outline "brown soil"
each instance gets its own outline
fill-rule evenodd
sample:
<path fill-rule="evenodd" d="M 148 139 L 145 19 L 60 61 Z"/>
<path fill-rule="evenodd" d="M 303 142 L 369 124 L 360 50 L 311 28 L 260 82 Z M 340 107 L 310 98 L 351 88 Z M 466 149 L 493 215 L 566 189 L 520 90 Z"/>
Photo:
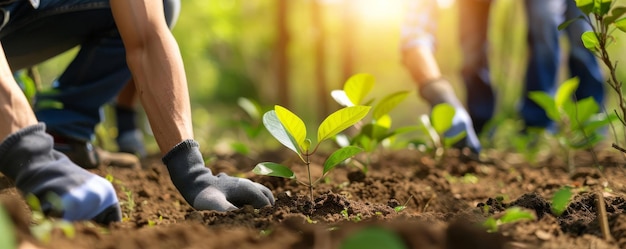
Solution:
<path fill-rule="evenodd" d="M 157 157 L 142 161 L 143 169 L 101 167 L 93 172 L 103 175 L 112 174 L 125 217 L 124 221 L 104 227 L 88 222 L 73 223 L 77 234 L 69 236 L 59 231 L 51 232 L 52 238 L 46 242 L 37 241 L 28 232 L 29 211 L 7 178 L 0 177 L 0 195 L 13 216 L 22 244 L 44 248 L 337 248 L 348 243 L 361 240 L 372 248 L 377 240 L 370 242 L 362 237 L 389 235 L 411 248 L 626 248 L 626 179 L 623 156 L 608 149 L 596 155 L 604 171 L 594 166 L 591 154 L 582 152 L 575 159 L 577 170 L 569 175 L 564 164 L 558 157 L 549 157 L 532 166 L 518 159 L 520 155 L 490 153 L 491 163 L 481 163 L 465 159 L 456 151 L 451 151 L 439 165 L 431 157 L 412 150 L 383 151 L 373 155 L 373 162 L 366 174 L 354 167 L 342 166 L 333 171 L 314 190 L 314 203 L 310 202 L 308 188 L 286 179 L 257 176 L 250 173 L 251 167 L 261 161 L 283 162 L 287 165 L 291 165 L 299 179 L 306 179 L 306 169 L 287 153 L 265 153 L 252 159 L 241 156 L 215 156 L 209 165 L 214 171 L 248 177 L 267 186 L 274 191 L 277 201 L 275 206 L 258 209 L 247 207 L 231 212 L 197 211 L 188 206 L 171 183 L 167 171 Z M 501 215 L 503 210 L 512 206 L 519 206 L 533 211 L 538 219 L 500 225 L 498 232 L 488 233 L 480 224 L 488 217 Z M 551 196 L 563 186 L 571 186 L 575 194 L 567 210 L 559 218 L 551 213 Z M 604 239 L 598 217 L 597 193 L 602 193 L 612 240 Z M 313 175 L 320 176 L 322 158 L 317 156 L 313 161 Z M 405 205 L 405 210 L 397 212 L 394 207 Z"/>

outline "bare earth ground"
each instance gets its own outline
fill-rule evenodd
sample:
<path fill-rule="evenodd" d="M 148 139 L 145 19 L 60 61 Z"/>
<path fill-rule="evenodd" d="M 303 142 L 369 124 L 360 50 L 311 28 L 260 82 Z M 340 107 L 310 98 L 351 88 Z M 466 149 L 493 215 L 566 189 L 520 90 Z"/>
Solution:
<path fill-rule="evenodd" d="M 338 248 L 347 241 L 357 240 L 367 231 L 385 231 L 397 236 L 409 248 L 626 248 L 626 181 L 624 157 L 609 149 L 605 149 L 596 156 L 605 170 L 600 172 L 587 152 L 578 153 L 575 160 L 578 169 L 570 177 L 563 162 L 557 157 L 544 158 L 537 166 L 530 166 L 514 154 L 488 154 L 493 163 L 481 163 L 459 159 L 458 151 L 451 151 L 438 166 L 430 157 L 411 150 L 377 152 L 367 175 L 354 167 L 342 166 L 331 172 L 328 179 L 316 187 L 314 206 L 309 201 L 309 189 L 290 180 L 252 175 L 249 170 L 260 161 L 284 162 L 292 167 L 300 179 L 306 179 L 306 169 L 287 153 L 267 152 L 252 159 L 241 156 L 217 156 L 208 165 L 215 171 L 248 177 L 269 187 L 277 198 L 276 206 L 256 210 L 250 207 L 231 212 L 196 211 L 187 205 L 171 183 L 167 171 L 158 158 L 151 158 L 142 162 L 143 169 L 114 168 L 101 166 L 95 173 L 112 176 L 126 217 L 124 221 L 104 227 L 88 222 L 74 223 L 76 234 L 68 237 L 59 231 L 52 232 L 52 239 L 46 243 L 35 240 L 28 232 L 29 212 L 10 181 L 0 175 L 0 194 L 11 213 L 20 232 L 18 237 L 24 244 L 44 248 Z M 537 214 L 537 220 L 502 225 L 497 233 L 488 233 L 480 225 L 488 216 L 497 215 L 506 208 L 515 205 L 530 209 Z M 562 186 L 571 186 L 575 193 L 567 210 L 561 217 L 555 217 L 550 210 L 551 195 Z M 603 240 L 597 215 L 596 197 L 593 193 L 603 193 L 610 231 L 614 241 Z M 322 158 L 314 158 L 313 175 L 320 175 Z M 407 208 L 399 212 L 393 208 L 404 204 Z"/>

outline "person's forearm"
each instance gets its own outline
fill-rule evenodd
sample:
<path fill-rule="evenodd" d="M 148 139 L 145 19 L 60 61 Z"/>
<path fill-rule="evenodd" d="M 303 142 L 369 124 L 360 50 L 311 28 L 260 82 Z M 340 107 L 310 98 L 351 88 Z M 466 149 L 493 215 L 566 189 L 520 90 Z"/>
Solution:
<path fill-rule="evenodd" d="M 169 32 L 163 32 L 162 37 L 151 39 L 143 48 L 128 54 L 128 61 L 139 96 L 162 154 L 166 153 L 179 143 L 187 139 L 193 139 L 193 133 L 188 89 L 182 61 L 176 42 Z"/>
<path fill-rule="evenodd" d="M 403 63 L 410 73 L 414 81 L 418 88 L 419 88 L 424 84 L 430 81 L 438 79 L 442 77 L 439 67 L 435 58 L 432 52 L 429 48 L 417 46 L 409 49 L 403 52 Z"/>
<path fill-rule="evenodd" d="M 14 79 L 5 57 L 2 47 L 0 45 L 0 127 L 0 142 L 5 139 L 8 135 L 28 126 L 39 123 L 38 122 L 26 98 Z"/>

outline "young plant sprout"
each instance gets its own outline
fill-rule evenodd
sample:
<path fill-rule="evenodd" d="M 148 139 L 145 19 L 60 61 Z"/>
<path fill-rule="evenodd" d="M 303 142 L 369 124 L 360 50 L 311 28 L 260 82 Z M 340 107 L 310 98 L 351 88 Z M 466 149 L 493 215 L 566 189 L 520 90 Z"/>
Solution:
<path fill-rule="evenodd" d="M 617 118 L 615 114 L 606 115 L 603 113 L 598 113 L 600 110 L 600 105 L 591 97 L 576 101 L 572 98 L 579 84 L 579 79 L 575 77 L 564 82 L 558 89 L 554 97 L 542 91 L 534 91 L 529 93 L 529 97 L 545 110 L 547 116 L 557 124 L 557 131 L 555 135 L 566 156 L 570 173 L 573 173 L 575 167 L 572 153 L 574 150 L 591 148 L 603 139 L 602 128 Z"/>
<path fill-rule="evenodd" d="M 559 30 L 563 30 L 574 21 L 584 21 L 590 24 L 592 31 L 586 31 L 580 36 L 584 46 L 588 49 L 605 65 L 608 70 L 608 74 L 607 83 L 616 95 L 618 106 L 614 111 L 623 126 L 622 128 L 626 129 L 626 100 L 623 88 L 623 83 L 619 78 L 617 74 L 617 62 L 612 58 L 607 48 L 611 44 L 617 41 L 616 36 L 612 33 L 617 32 L 626 32 L 626 7 L 622 6 L 616 5 L 617 0 L 576 0 L 576 5 L 583 13 L 583 15 L 566 21 L 559 25 Z M 626 150 L 616 142 L 612 146 L 622 152 L 626 152 Z"/>
<path fill-rule="evenodd" d="M 290 170 L 287 166 L 271 162 L 264 162 L 257 164 L 253 170 L 255 174 L 262 175 L 282 177 L 296 180 L 297 182 L 309 187 L 311 203 L 313 200 L 313 186 L 331 170 L 340 163 L 364 150 L 355 146 L 347 146 L 335 151 L 328 157 L 324 163 L 324 167 L 322 176 L 314 182 L 311 177 L 310 164 L 310 156 L 315 154 L 321 142 L 332 138 L 340 132 L 353 125 L 358 122 L 366 116 L 370 110 L 370 106 L 353 106 L 343 108 L 331 114 L 318 126 L 317 143 L 314 147 L 311 147 L 311 140 L 306 137 L 306 127 L 303 121 L 296 115 L 282 106 L 276 105 L 274 109 L 267 112 L 263 115 L 263 122 L 267 130 L 282 144 L 297 154 L 301 160 L 306 165 L 308 173 L 308 182 L 304 182 L 297 180 L 294 172 Z"/>
<path fill-rule="evenodd" d="M 456 111 L 453 106 L 445 102 L 434 106 L 432 109 L 430 116 L 424 114 L 420 117 L 421 127 L 431 140 L 431 143 L 434 148 L 435 158 L 440 159 L 445 154 L 445 150 L 452 147 L 456 143 L 463 139 L 466 135 L 465 130 L 452 137 L 446 137 L 445 134 L 452 126 L 452 122 Z"/>
<path fill-rule="evenodd" d="M 401 103 L 410 93 L 410 91 L 398 91 L 385 96 L 378 102 L 373 99 L 366 100 L 365 98 L 373 89 L 375 83 L 375 79 L 371 74 L 360 73 L 352 76 L 345 82 L 342 90 L 335 90 L 331 91 L 331 95 L 336 102 L 343 106 L 347 107 L 359 105 L 370 106 L 373 108 L 372 113 L 372 120 L 364 125 L 360 122 L 355 125 L 357 132 L 351 137 L 345 134 L 337 134 L 336 141 L 341 147 L 350 146 L 357 146 L 362 148 L 368 153 L 372 152 L 381 144 L 385 141 L 390 141 L 398 134 L 412 131 L 418 129 L 415 127 L 403 127 L 395 130 L 391 130 L 392 120 L 389 113 Z M 369 162 L 363 164 L 363 171 L 367 173 L 367 166 Z"/>

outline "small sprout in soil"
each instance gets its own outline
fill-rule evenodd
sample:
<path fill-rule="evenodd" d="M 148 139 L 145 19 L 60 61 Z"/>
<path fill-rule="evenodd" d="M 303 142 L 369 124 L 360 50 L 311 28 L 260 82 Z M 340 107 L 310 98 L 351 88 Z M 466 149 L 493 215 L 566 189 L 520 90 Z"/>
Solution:
<path fill-rule="evenodd" d="M 408 247 L 403 240 L 400 235 L 388 229 L 375 226 L 364 228 L 349 236 L 342 242 L 339 248 L 342 249 L 372 249 L 376 248 L 399 249 L 404 249 L 408 248 Z"/>
<path fill-rule="evenodd" d="M 570 199 L 572 195 L 572 191 L 571 191 L 570 187 L 565 186 L 560 189 L 556 192 L 555 193 L 552 198 L 552 206 L 551 208 L 554 215 L 558 217 L 559 216 L 566 210 L 570 202 Z"/>
<path fill-rule="evenodd" d="M 394 206 L 394 210 L 397 214 L 398 213 L 406 209 L 407 207 L 408 202 L 413 198 L 413 195 L 411 195 L 406 201 L 403 205 L 399 205 L 395 207 Z"/>
<path fill-rule="evenodd" d="M 0 204 L 0 232 L 3 236 L 3 238 L 0 242 L 0 248 L 8 248 L 10 249 L 17 248 L 16 235 L 12 222 L 10 218 L 3 205 Z"/>
<path fill-rule="evenodd" d="M 262 229 L 260 232 L 260 236 L 265 237 L 266 237 L 272 234 L 272 230 L 270 229 Z"/>
<path fill-rule="evenodd" d="M 123 186 L 121 188 L 123 193 L 126 195 L 126 201 L 121 201 L 120 205 L 121 204 L 123 212 L 123 216 L 122 220 L 125 221 L 129 221 L 133 214 L 136 206 L 133 195 L 132 191 Z"/>
<path fill-rule="evenodd" d="M 433 151 L 435 159 L 439 162 L 445 154 L 445 150 L 450 148 L 466 136 L 465 130 L 452 137 L 446 137 L 445 134 L 452 126 L 452 122 L 456 111 L 453 106 L 447 103 L 442 103 L 434 106 L 432 109 L 430 116 L 423 114 L 425 115 L 420 116 L 421 127 L 425 134 L 427 134 L 430 140 L 432 148 L 431 151 Z"/>
<path fill-rule="evenodd" d="M 505 214 L 498 214 L 498 219 L 495 215 L 488 218 L 483 222 L 483 226 L 486 228 L 488 232 L 497 232 L 500 225 L 505 224 L 513 223 L 521 221 L 530 220 L 536 220 L 536 216 L 532 211 L 526 210 L 516 206 L 504 210 L 503 213 Z"/>
<path fill-rule="evenodd" d="M 615 109 L 614 113 L 621 122 L 624 128 L 626 128 L 626 101 L 623 90 L 623 82 L 618 79 L 617 72 L 617 61 L 611 58 L 611 54 L 608 51 L 608 46 L 616 41 L 613 31 L 626 32 L 626 17 L 623 16 L 626 14 L 626 7 L 613 4 L 617 0 L 577 0 L 576 5 L 582 11 L 584 15 L 566 21 L 558 26 L 559 30 L 565 29 L 568 25 L 575 21 L 584 21 L 588 23 L 593 30 L 582 33 L 581 38 L 584 46 L 592 52 L 606 67 L 608 71 L 607 83 L 617 96 L 619 110 Z M 619 150 L 624 150 L 614 142 L 613 147 Z"/>
<path fill-rule="evenodd" d="M 30 230 L 34 237 L 38 240 L 45 243 L 49 242 L 53 231 L 59 229 L 68 238 L 73 238 L 75 235 L 75 229 L 72 223 L 64 220 L 59 220 L 46 216 L 42 208 L 40 200 L 34 194 L 28 194 L 25 199 L 32 211 L 31 218 L 31 223 Z M 52 206 L 50 213 L 57 213 L 62 209 L 60 197 L 50 191 L 45 197 Z"/>
<path fill-rule="evenodd" d="M 365 98 L 373 89 L 375 82 L 375 77 L 369 74 L 362 73 L 351 76 L 345 83 L 342 90 L 335 90 L 331 91 L 331 95 L 336 102 L 345 107 L 357 106 L 360 105 L 372 107 L 373 114 L 370 122 L 359 122 L 354 126 L 355 130 L 350 135 L 343 133 L 336 136 L 335 141 L 340 147 L 355 146 L 363 148 L 367 154 L 366 162 L 358 162 L 364 173 L 367 173 L 368 167 L 371 163 L 371 155 L 374 150 L 381 146 L 390 147 L 395 140 L 395 137 L 400 134 L 418 130 L 418 127 L 402 127 L 395 130 L 391 130 L 392 120 L 388 113 L 398 106 L 411 92 L 409 91 L 400 91 L 384 96 L 381 100 L 377 102 L 373 99 L 366 100 Z"/>
<path fill-rule="evenodd" d="M 363 149 L 356 146 L 349 146 L 341 148 L 333 152 L 326 160 L 323 165 L 323 173 L 316 181 L 312 180 L 310 165 L 310 157 L 315 154 L 321 142 L 330 139 L 342 131 L 357 123 L 367 115 L 371 107 L 367 106 L 353 106 L 343 108 L 329 115 L 318 127 L 317 140 L 317 145 L 312 147 L 311 140 L 306 137 L 306 127 L 303 121 L 296 115 L 282 106 L 276 105 L 274 109 L 265 113 L 263 117 L 263 122 L 268 131 L 282 144 L 297 154 L 300 159 L 306 166 L 308 174 L 308 182 L 303 182 L 298 180 L 294 172 L 284 165 L 271 162 L 264 162 L 257 164 L 253 170 L 255 174 L 261 175 L 282 177 L 296 180 L 299 183 L 309 187 L 310 195 L 310 201 L 313 202 L 313 187 L 333 169 L 342 162 L 350 158 L 363 151 Z"/>
<path fill-rule="evenodd" d="M 348 208 L 344 209 L 340 212 L 341 214 L 345 219 L 349 219 L 348 209 L 346 209 Z"/>
<path fill-rule="evenodd" d="M 529 98 L 534 101 L 545 111 L 547 116 L 558 125 L 555 135 L 559 145 L 562 149 L 571 174 L 575 169 L 573 154 L 574 150 L 587 149 L 591 148 L 603 140 L 603 131 L 605 126 L 618 118 L 615 114 L 607 114 L 600 112 L 600 105 L 591 97 L 576 101 L 574 101 L 574 94 L 579 84 L 579 79 L 575 77 L 565 81 L 558 89 L 554 97 L 548 93 L 540 91 L 533 91 L 529 93 Z"/>
<path fill-rule="evenodd" d="M 447 174 L 445 177 L 446 180 L 451 183 L 456 183 L 458 182 L 466 184 L 474 184 L 478 183 L 479 179 L 478 178 L 475 174 L 470 173 L 466 173 L 463 177 L 460 178 Z"/>
<path fill-rule="evenodd" d="M 157 223 L 157 221 L 152 220 L 148 220 L 148 226 L 151 227 L 155 226 Z M 158 222 L 162 222 L 163 218 L 161 214 L 158 219 Z"/>
<path fill-rule="evenodd" d="M 306 219 L 307 223 L 311 224 L 315 224 L 319 221 L 316 221 L 310 218 L 310 216 L 306 216 Z"/>

